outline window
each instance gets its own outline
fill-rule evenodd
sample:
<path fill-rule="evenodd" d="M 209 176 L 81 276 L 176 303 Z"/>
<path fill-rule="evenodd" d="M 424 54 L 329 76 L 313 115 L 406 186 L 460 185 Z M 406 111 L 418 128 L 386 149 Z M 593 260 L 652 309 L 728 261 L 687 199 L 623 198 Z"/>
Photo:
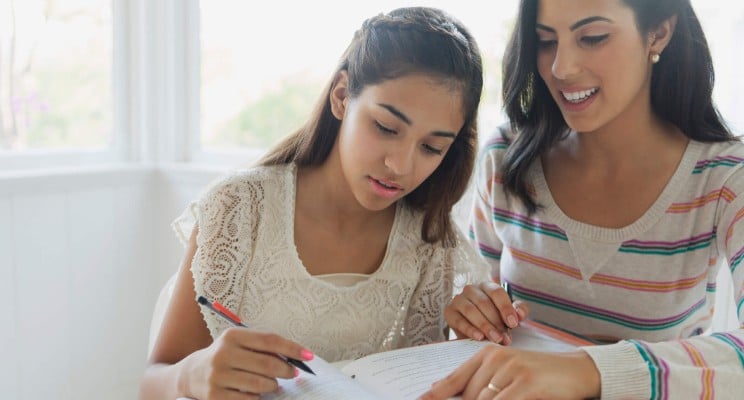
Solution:
<path fill-rule="evenodd" d="M 740 50 L 741 42 L 744 38 L 744 4 L 739 2 L 731 3 L 721 1 L 699 0 L 693 0 L 692 3 L 701 21 L 713 58 L 716 76 L 714 91 L 714 100 L 724 118 L 737 135 L 744 135 L 744 115 L 741 111 L 744 107 L 744 78 L 740 72 L 741 66 L 744 61 L 744 56 Z"/>
<path fill-rule="evenodd" d="M 339 7 L 333 1 L 304 2 L 277 0 L 260 4 L 231 0 L 166 0 L 151 2 L 120 0 L 0 0 L 0 168 L 59 164 L 52 161 L 73 153 L 64 163 L 127 161 L 231 163 L 247 161 L 298 127 L 305 120 L 351 36 L 366 17 L 402 6 L 420 4 L 412 0 L 380 0 L 355 3 L 354 7 Z M 424 4 L 445 9 L 469 27 L 482 49 L 485 67 L 485 91 L 479 114 L 482 138 L 504 120 L 501 108 L 501 59 L 516 12 L 517 1 L 483 3 L 475 0 L 430 0 Z M 714 97 L 720 110 L 738 134 L 744 132 L 744 78 L 737 72 L 744 59 L 737 46 L 744 34 L 744 3 L 731 3 L 721 8 L 721 1 L 692 0 L 709 38 L 717 75 Z"/>
<path fill-rule="evenodd" d="M 304 121 L 353 32 L 368 16 L 397 7 L 414 4 L 410 1 L 383 0 L 359 3 L 353 7 L 333 7 L 333 14 L 328 11 L 330 6 L 313 2 L 296 2 L 281 0 L 264 3 L 258 8 L 249 2 L 237 2 L 229 0 L 200 1 L 200 118 L 196 148 L 206 152 L 230 149 L 264 149 L 295 129 Z M 477 39 L 483 53 L 485 66 L 485 91 L 480 113 L 482 136 L 491 132 L 504 118 L 501 111 L 501 60 L 516 10 L 517 2 L 442 1 L 426 3 L 446 10 L 466 24 Z M 716 66 L 717 80 L 714 96 L 719 109 L 738 134 L 744 129 L 744 117 L 738 110 L 743 106 L 744 79 L 735 71 L 744 60 L 735 45 L 744 33 L 744 5 L 720 7 L 720 1 L 692 0 L 706 30 Z"/>
<path fill-rule="evenodd" d="M 0 153 L 20 153 L 39 150 L 78 149 L 98 149 L 108 146 L 112 138 L 112 8 L 109 2 L 93 0 L 0 0 Z"/>
<path fill-rule="evenodd" d="M 199 141 L 202 150 L 209 152 L 230 149 L 264 149 L 300 126 L 309 114 L 343 51 L 350 41 L 354 32 L 367 17 L 415 2 L 384 0 L 356 3 L 353 7 L 339 7 L 311 2 L 299 2 L 283 0 L 262 3 L 259 8 L 254 3 L 226 0 L 200 1 L 200 106 Z M 499 2 L 499 6 L 486 10 L 482 2 L 468 0 L 455 2 L 439 1 L 428 4 L 446 10 L 469 27 L 481 47 L 486 69 L 484 101 L 480 114 L 482 132 L 491 132 L 502 119 L 500 109 L 500 62 L 517 2 Z"/>

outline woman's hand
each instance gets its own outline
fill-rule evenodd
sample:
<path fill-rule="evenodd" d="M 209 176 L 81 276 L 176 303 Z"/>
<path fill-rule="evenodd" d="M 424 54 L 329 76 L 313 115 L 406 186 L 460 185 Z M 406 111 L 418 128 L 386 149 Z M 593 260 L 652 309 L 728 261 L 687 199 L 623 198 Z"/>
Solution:
<path fill-rule="evenodd" d="M 579 399 L 600 397 L 600 377 L 592 359 L 583 351 L 567 353 L 555 353 L 535 352 L 492 344 L 487 346 L 448 376 L 432 385 L 431 389 L 420 397 L 419 400 L 444 400 L 461 393 L 463 400 L 507 399 L 512 400 L 543 399 Z"/>
<path fill-rule="evenodd" d="M 190 393 L 192 397 L 202 400 L 229 399 L 259 399 L 260 394 L 275 391 L 278 387 L 277 377 L 288 379 L 296 377 L 299 371 L 277 355 L 303 360 L 313 359 L 313 354 L 298 344 L 275 334 L 260 332 L 245 328 L 229 328 L 208 347 L 193 353 L 184 360 L 186 364 L 179 383 L 185 393 Z"/>
<path fill-rule="evenodd" d="M 509 329 L 517 327 L 519 322 L 527 318 L 529 310 L 526 304 L 520 301 L 511 302 L 509 296 L 503 288 L 494 282 L 485 282 L 477 285 L 467 285 L 462 292 L 454 297 L 450 304 L 445 308 L 444 315 L 449 326 L 456 334 L 458 338 L 468 338 L 479 340 L 486 338 L 496 343 L 511 344 Z"/>

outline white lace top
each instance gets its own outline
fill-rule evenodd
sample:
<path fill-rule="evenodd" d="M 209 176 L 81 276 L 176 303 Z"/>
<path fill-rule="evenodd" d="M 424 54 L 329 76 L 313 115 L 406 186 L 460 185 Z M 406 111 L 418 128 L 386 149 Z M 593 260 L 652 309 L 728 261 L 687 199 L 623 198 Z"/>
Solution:
<path fill-rule="evenodd" d="M 383 261 L 377 271 L 348 285 L 336 280 L 309 275 L 298 256 L 294 241 L 294 211 L 296 172 L 294 164 L 239 170 L 214 184 L 173 223 L 182 242 L 187 243 L 195 222 L 198 226 L 197 251 L 192 262 L 192 271 L 197 294 L 219 302 L 235 312 L 252 328 L 274 332 L 304 345 L 327 361 L 351 359 L 375 352 L 444 340 L 445 324 L 442 313 L 453 293 L 453 289 L 486 277 L 487 270 L 458 230 L 458 247 L 451 248 L 425 243 L 421 238 L 422 213 L 399 203 Z M 207 310 L 201 310 L 213 339 L 230 325 Z"/>

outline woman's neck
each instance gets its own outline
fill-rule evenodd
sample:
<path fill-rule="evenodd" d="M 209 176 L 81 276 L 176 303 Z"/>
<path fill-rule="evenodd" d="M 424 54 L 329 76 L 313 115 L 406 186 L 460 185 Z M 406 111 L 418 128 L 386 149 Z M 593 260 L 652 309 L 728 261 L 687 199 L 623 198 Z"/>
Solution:
<path fill-rule="evenodd" d="M 379 223 L 381 216 L 394 216 L 396 207 L 392 206 L 382 211 L 371 211 L 361 206 L 353 194 L 339 165 L 330 157 L 324 164 L 319 166 L 298 168 L 297 177 L 296 209 L 304 214 L 320 221 L 326 225 L 330 225 L 339 231 L 353 231 L 369 225 Z"/>
<path fill-rule="evenodd" d="M 676 160 L 686 147 L 688 138 L 672 124 L 663 120 L 652 113 L 649 105 L 638 110 L 629 110 L 601 128 L 592 132 L 572 132 L 566 140 L 560 145 L 569 157 L 580 163 L 596 169 L 608 171 L 635 168 L 649 163 L 653 164 L 668 158 Z"/>

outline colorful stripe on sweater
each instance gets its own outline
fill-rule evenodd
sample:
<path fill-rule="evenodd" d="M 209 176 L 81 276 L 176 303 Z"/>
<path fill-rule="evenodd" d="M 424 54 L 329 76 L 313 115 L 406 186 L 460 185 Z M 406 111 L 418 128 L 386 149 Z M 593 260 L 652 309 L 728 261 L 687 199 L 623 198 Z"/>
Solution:
<path fill-rule="evenodd" d="M 709 367 L 700 351 L 690 343 L 685 341 L 679 341 L 678 343 L 682 346 L 690 358 L 692 365 L 700 368 L 702 372 L 701 377 L 701 383 L 702 389 L 700 399 L 708 400 L 714 398 L 714 388 L 713 384 L 714 376 L 714 371 Z"/>
<path fill-rule="evenodd" d="M 722 341 L 731 347 L 737 354 L 742 365 L 742 368 L 744 368 L 744 342 L 740 339 L 733 335 L 729 333 L 715 333 L 711 335 L 711 336 Z"/>
<path fill-rule="evenodd" d="M 712 159 L 698 161 L 695 166 L 692 173 L 695 174 L 701 174 L 704 170 L 721 166 L 729 167 L 733 167 L 738 165 L 742 163 L 743 159 L 739 157 L 731 156 L 719 156 Z"/>
<path fill-rule="evenodd" d="M 651 399 L 659 399 L 668 400 L 669 369 L 667 363 L 662 359 L 657 358 L 643 341 L 629 340 L 628 342 L 634 345 L 646 363 L 649 369 L 651 381 Z"/>
<path fill-rule="evenodd" d="M 705 305 L 707 299 L 703 298 L 681 313 L 664 318 L 652 319 L 642 318 L 580 303 L 575 302 L 546 293 L 530 289 L 523 286 L 519 286 L 515 284 L 510 284 L 514 296 L 550 307 L 574 314 L 605 321 L 635 329 L 645 331 L 663 330 L 678 325 L 687 319 L 692 314 Z"/>
<path fill-rule="evenodd" d="M 682 289 L 688 289 L 694 287 L 707 277 L 707 271 L 704 271 L 695 276 L 673 281 L 658 281 L 638 280 L 620 277 L 604 274 L 595 274 L 588 280 L 591 282 L 626 289 L 648 292 L 670 292 Z M 509 251 L 513 258 L 533 265 L 537 267 L 571 277 L 577 280 L 582 280 L 582 272 L 578 269 L 547 258 L 538 256 L 516 249 L 511 248 Z M 709 286 L 705 288 L 709 291 L 715 290 L 715 282 L 712 282 L 712 290 Z M 482 242 L 477 245 L 487 247 Z"/>

